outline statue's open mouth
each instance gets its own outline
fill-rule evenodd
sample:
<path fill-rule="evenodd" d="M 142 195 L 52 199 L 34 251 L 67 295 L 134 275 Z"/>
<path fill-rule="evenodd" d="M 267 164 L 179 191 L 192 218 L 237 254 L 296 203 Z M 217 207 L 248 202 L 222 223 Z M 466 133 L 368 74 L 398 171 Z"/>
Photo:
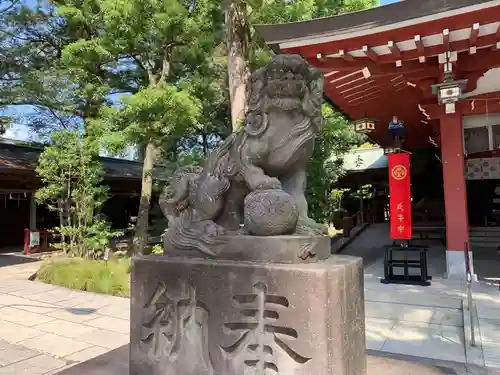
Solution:
<path fill-rule="evenodd" d="M 298 99 L 296 98 L 298 97 L 277 96 L 273 96 L 275 97 L 271 97 L 267 104 L 267 108 L 269 109 L 271 108 L 285 110 L 290 110 L 302 108 L 302 100 Z"/>
<path fill-rule="evenodd" d="M 290 80 L 282 81 L 275 80 L 268 82 L 267 92 L 270 97 L 288 97 L 293 98 L 302 97 L 305 92 L 306 87 L 304 80 Z"/>

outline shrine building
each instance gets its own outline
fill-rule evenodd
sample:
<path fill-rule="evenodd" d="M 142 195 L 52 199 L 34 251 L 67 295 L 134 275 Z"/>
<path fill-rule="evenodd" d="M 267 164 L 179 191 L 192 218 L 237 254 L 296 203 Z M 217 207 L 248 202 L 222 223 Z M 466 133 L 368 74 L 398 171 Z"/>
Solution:
<path fill-rule="evenodd" d="M 0 217 L 5 218 L 0 225 L 0 252 L 18 251 L 25 246 L 31 232 L 40 232 L 41 242 L 46 237 L 50 237 L 51 230 L 60 224 L 58 214 L 43 204 L 37 204 L 34 193 L 43 185 L 36 171 L 39 156 L 43 152 L 45 145 L 41 144 L 13 140 L 0 137 Z M 109 188 L 109 198 L 103 206 L 101 212 L 107 219 L 113 229 L 125 230 L 130 226 L 131 218 L 136 217 L 139 210 L 142 175 L 142 164 L 138 162 L 113 158 L 101 157 L 104 184 Z M 157 208 L 157 194 L 154 193 L 152 207 Z M 162 179 L 161 174 L 155 171 L 154 177 L 157 182 Z"/>
<path fill-rule="evenodd" d="M 298 54 L 324 73 L 325 83 L 324 91 L 325 99 L 352 120 L 374 119 L 376 127 L 368 136 L 383 148 L 393 147 L 393 142 L 388 135 L 388 125 L 394 115 L 403 121 L 406 131 L 403 148 L 413 153 L 432 148 L 442 163 L 442 172 L 435 179 L 442 185 L 446 236 L 446 264 L 448 277 L 462 277 L 465 273 L 465 248 L 470 249 L 469 226 L 487 228 L 500 225 L 500 210 L 495 209 L 495 204 L 500 204 L 500 0 L 406 0 L 400 2 L 363 11 L 295 23 L 256 26 L 257 31 L 276 53 Z"/>

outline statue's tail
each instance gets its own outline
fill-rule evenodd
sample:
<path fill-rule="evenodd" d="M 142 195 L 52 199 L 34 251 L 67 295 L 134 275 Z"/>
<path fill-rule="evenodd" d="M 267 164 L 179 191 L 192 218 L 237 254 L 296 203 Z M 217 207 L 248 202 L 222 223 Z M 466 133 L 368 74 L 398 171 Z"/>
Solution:
<path fill-rule="evenodd" d="M 185 210 L 179 217 L 175 218 L 165 236 L 164 243 L 167 254 L 169 249 L 184 250 L 197 250 L 210 256 L 217 256 L 221 247 L 225 246 L 227 241 L 224 237 L 225 233 L 224 228 L 218 225 L 214 222 L 210 220 L 198 221 L 194 220 L 192 210 Z"/>

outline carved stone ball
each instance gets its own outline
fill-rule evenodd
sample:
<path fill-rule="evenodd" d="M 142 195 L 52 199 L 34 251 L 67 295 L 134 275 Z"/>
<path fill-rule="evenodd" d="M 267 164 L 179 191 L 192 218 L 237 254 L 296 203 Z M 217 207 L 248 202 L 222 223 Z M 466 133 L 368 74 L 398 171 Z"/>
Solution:
<path fill-rule="evenodd" d="M 295 231 L 298 219 L 298 211 L 295 199 L 283 190 L 260 190 L 249 193 L 246 197 L 244 203 L 244 225 L 249 234 L 260 236 L 270 236 L 291 234 Z"/>

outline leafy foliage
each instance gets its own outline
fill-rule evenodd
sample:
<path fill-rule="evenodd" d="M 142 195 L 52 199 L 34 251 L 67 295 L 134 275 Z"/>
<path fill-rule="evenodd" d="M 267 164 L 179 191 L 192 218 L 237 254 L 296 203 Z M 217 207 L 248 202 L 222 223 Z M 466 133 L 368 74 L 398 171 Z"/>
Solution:
<path fill-rule="evenodd" d="M 321 17 L 333 16 L 345 13 L 357 11 L 377 6 L 379 2 L 378 0 L 302 0 L 298 1 L 278 0 L 256 0 L 254 6 L 250 5 L 249 14 L 250 24 L 275 24 L 300 21 L 305 21 Z M 249 28 L 250 40 L 249 60 L 252 67 L 260 66 L 269 59 L 271 52 L 265 45 L 263 41 L 253 28 Z"/>
<path fill-rule="evenodd" d="M 152 246 L 152 254 L 157 255 L 163 255 L 164 253 L 164 249 L 162 245 L 156 244 Z"/>
<path fill-rule="evenodd" d="M 234 2 L 247 5 L 240 13 L 239 32 L 242 39 L 241 43 L 248 47 L 245 51 L 248 64 L 252 67 L 256 68 L 266 63 L 271 56 L 271 52 L 250 25 L 257 24 L 271 24 L 309 20 L 315 18 L 335 15 L 364 9 L 378 5 L 378 0 L 304 0 L 298 1 L 276 0 L 255 0 L 246 2 L 242 0 L 234 0 Z M 362 143 L 361 138 L 355 133 L 346 119 L 326 104 L 323 111 L 326 118 L 326 126 L 316 139 L 315 150 L 307 169 L 308 181 L 306 195 L 309 205 L 310 216 L 318 222 L 324 222 L 332 214 L 330 199 L 330 185 L 342 174 L 342 160 L 341 156 L 353 146 Z M 336 156 L 332 161 L 331 156 Z"/>
<path fill-rule="evenodd" d="M 100 114 L 101 118 L 95 122 L 96 128 L 105 129 L 102 140 L 108 149 L 116 151 L 128 144 L 139 144 L 144 146 L 143 160 L 143 179 L 139 212 L 134 241 L 134 252 L 139 255 L 146 245 L 149 213 L 152 191 L 152 171 L 162 146 L 181 136 L 190 127 L 196 124 L 200 111 L 200 105 L 195 95 L 191 91 L 187 78 L 191 76 L 190 64 L 203 58 L 205 52 L 211 45 L 212 19 L 216 18 L 215 6 L 209 0 L 192 3 L 179 1 L 135 0 L 109 1 L 99 2 L 99 12 L 101 33 L 86 43 L 73 46 L 71 52 L 74 57 L 85 56 L 90 51 L 101 51 L 101 56 L 109 56 L 106 65 L 111 69 L 119 71 L 118 75 L 123 86 L 132 84 L 130 95 L 122 97 L 117 105 L 103 107 Z M 68 17 L 77 18 L 81 16 L 77 8 L 65 10 Z M 209 30 L 208 37 L 201 36 Z"/>
<path fill-rule="evenodd" d="M 3 78 L 0 87 L 0 106 L 22 106 L 22 111 L 16 120 L 30 126 L 43 136 L 48 137 L 52 131 L 61 129 L 74 130 L 82 127 L 88 118 L 96 115 L 99 105 L 106 101 L 105 95 L 109 90 L 108 82 L 114 77 L 100 68 L 99 51 L 89 57 L 87 62 L 71 60 L 65 50 L 73 43 L 80 43 L 84 40 L 89 39 L 97 32 L 96 25 L 70 22 L 57 12 L 66 5 L 62 2 L 39 1 L 35 6 L 20 0 L 3 15 L 2 28 L 0 34 L 0 68 Z M 86 71 L 85 66 L 94 65 L 92 71 Z"/>
<path fill-rule="evenodd" d="M 145 88 L 130 96 L 123 96 L 120 100 L 118 106 L 109 106 L 102 109 L 101 118 L 95 124 L 95 131 L 102 131 L 102 139 L 107 148 L 118 154 L 128 144 L 140 141 L 151 141 L 160 146 L 163 141 L 173 136 L 178 136 L 186 131 L 187 127 L 197 121 L 200 111 L 200 105 L 196 98 L 190 95 L 189 91 L 177 89 L 174 85 L 161 88 Z"/>
<path fill-rule="evenodd" d="M 314 152 L 307 168 L 307 176 L 308 182 L 306 191 L 306 195 L 309 205 L 309 212 L 311 217 L 319 222 L 325 222 L 331 217 L 334 208 L 331 193 L 331 184 L 338 179 L 342 175 L 343 171 L 342 167 L 343 163 L 342 156 L 354 146 L 362 143 L 362 138 L 342 115 L 334 111 L 332 108 L 325 104 L 323 110 L 325 121 L 325 126 L 319 135 L 316 139 Z"/>
<path fill-rule="evenodd" d="M 231 132 L 227 63 L 228 48 L 225 38 L 224 7 L 216 0 L 39 0 L 36 4 L 23 0 L 7 0 L 0 5 L 0 107 L 23 106 L 22 114 L 11 120 L 29 125 L 39 136 L 60 138 L 60 130 L 73 132 L 81 143 L 89 146 L 94 158 L 103 147 L 112 153 L 121 154 L 129 144 L 137 146 L 139 158 L 144 164 L 143 189 L 138 223 L 136 229 L 137 248 L 141 247 L 147 237 L 147 220 L 151 198 L 152 171 L 161 156 L 168 175 L 175 166 L 202 160 Z M 361 9 L 375 5 L 375 0 L 233 0 L 243 18 L 237 34 L 245 40 L 244 52 L 250 66 L 254 68 L 264 64 L 270 56 L 270 52 L 251 26 L 258 23 L 277 23 L 310 19 Z M 312 216 L 319 221 L 327 216 L 329 185 L 341 172 L 340 164 L 328 160 L 332 153 L 339 155 L 358 141 L 351 131 L 348 122 L 340 115 L 325 107 L 326 127 L 318 138 L 315 153 L 308 168 L 309 181 L 308 196 Z M 60 165 L 69 167 L 70 159 L 62 153 L 39 167 L 40 171 L 58 170 Z M 40 198 L 50 204 L 58 213 L 65 210 L 56 204 L 69 198 L 69 194 L 54 190 L 51 198 L 41 193 Z M 96 227 L 88 232 L 89 239 L 98 231 L 106 232 L 105 223 L 95 223 Z M 101 240 L 93 238 L 84 248 L 98 247 Z M 63 212 L 68 219 L 74 213 Z M 76 236 L 71 230 L 66 237 Z"/>
<path fill-rule="evenodd" d="M 109 224 L 99 216 L 99 211 L 107 198 L 107 188 L 102 185 L 102 169 L 99 162 L 96 144 L 92 139 L 70 131 L 59 131 L 52 134 L 52 144 L 45 149 L 40 156 L 36 172 L 44 185 L 36 193 L 36 197 L 39 203 L 45 203 L 50 209 L 59 213 L 60 226 L 55 229 L 63 238 L 62 242 L 64 249 L 69 251 L 72 255 L 96 258 L 100 257 L 108 246 L 111 239 L 121 233 L 111 231 Z"/>

